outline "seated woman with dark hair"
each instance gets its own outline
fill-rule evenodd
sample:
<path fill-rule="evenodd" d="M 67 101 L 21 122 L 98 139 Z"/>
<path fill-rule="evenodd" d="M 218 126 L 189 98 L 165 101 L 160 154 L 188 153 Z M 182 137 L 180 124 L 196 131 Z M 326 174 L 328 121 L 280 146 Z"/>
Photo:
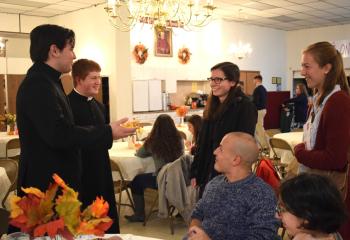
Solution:
<path fill-rule="evenodd" d="M 283 182 L 280 189 L 279 203 L 277 207 L 277 215 L 281 220 L 288 234 L 293 237 L 293 240 L 311 240 L 315 239 L 332 240 L 338 240 L 342 239 L 340 235 L 337 231 L 341 225 L 347 218 L 346 209 L 339 192 L 334 184 L 327 178 L 319 175 L 311 174 L 301 174 L 301 175 Z"/>
<path fill-rule="evenodd" d="M 137 152 L 136 156 L 144 158 L 151 156 L 154 160 L 156 172 L 154 173 L 148 173 L 137 175 L 130 184 L 135 207 L 135 214 L 130 216 L 125 216 L 125 218 L 131 222 L 144 222 L 144 192 L 145 188 L 150 188 L 157 189 L 157 175 L 159 171 L 164 165 L 177 159 L 184 153 L 183 139 L 180 133 L 177 129 L 172 118 L 166 114 L 162 114 L 157 117 L 151 132 L 144 143 Z"/>
<path fill-rule="evenodd" d="M 186 141 L 186 145 L 187 149 L 190 149 L 190 152 L 193 156 L 195 153 L 197 140 L 198 140 L 200 129 L 201 131 L 202 121 L 202 117 L 198 115 L 194 114 L 187 119 L 188 129 L 191 132 L 192 136 L 192 140 L 190 141 Z"/>

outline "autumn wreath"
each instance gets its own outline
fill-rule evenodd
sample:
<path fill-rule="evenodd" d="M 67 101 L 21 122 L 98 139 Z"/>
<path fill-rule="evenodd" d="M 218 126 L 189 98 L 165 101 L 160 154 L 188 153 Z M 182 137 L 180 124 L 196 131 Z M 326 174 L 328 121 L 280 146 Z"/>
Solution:
<path fill-rule="evenodd" d="M 184 47 L 180 49 L 179 48 L 178 55 L 178 59 L 181 64 L 187 64 L 189 62 L 191 53 L 190 52 L 188 48 Z"/>
<path fill-rule="evenodd" d="M 148 54 L 148 50 L 143 44 L 139 43 L 134 48 L 133 52 L 132 52 L 135 59 L 138 64 L 142 64 L 147 60 Z"/>

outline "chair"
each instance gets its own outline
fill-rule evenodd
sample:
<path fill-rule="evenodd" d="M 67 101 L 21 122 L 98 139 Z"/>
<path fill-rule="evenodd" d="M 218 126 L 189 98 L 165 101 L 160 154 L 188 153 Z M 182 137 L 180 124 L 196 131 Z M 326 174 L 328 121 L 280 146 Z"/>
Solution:
<path fill-rule="evenodd" d="M 13 138 L 15 139 L 10 139 L 6 144 L 6 149 L 5 158 L 8 158 L 13 159 L 19 161 L 19 157 L 20 155 L 11 156 L 11 158 L 8 154 L 9 150 L 21 149 L 20 148 L 20 143 L 19 138 Z"/>
<path fill-rule="evenodd" d="M 146 226 L 146 224 L 150 217 L 153 213 L 157 212 L 156 206 L 158 205 L 159 194 L 158 189 L 147 188 L 147 190 L 152 196 L 153 194 L 153 199 L 149 210 L 147 214 L 145 216 L 143 226 Z M 170 229 L 172 235 L 174 235 L 174 220 L 175 218 L 174 213 L 176 209 L 174 206 L 168 204 L 168 218 L 170 221 L 169 225 Z"/>
<path fill-rule="evenodd" d="M 278 157 L 276 150 L 277 149 L 285 150 L 286 151 L 290 151 L 294 157 L 294 151 L 290 145 L 289 144 L 289 143 L 282 139 L 276 138 L 270 138 L 269 141 L 270 146 L 273 153 L 273 158 L 272 160 L 276 170 L 281 180 L 282 179 L 285 177 L 286 173 L 286 166 L 287 168 L 288 164 L 281 163 L 281 161 L 280 157 Z"/>
<path fill-rule="evenodd" d="M 171 234 L 174 234 L 174 230 L 175 208 L 179 212 L 185 221 L 185 222 L 189 222 L 191 213 L 197 198 L 197 193 L 190 185 L 189 170 L 194 157 L 190 155 L 184 155 L 174 161 L 163 166 L 157 176 L 158 190 L 151 190 L 156 193 L 150 209 L 144 220 L 144 227 L 158 202 L 158 217 L 167 218 L 170 220 L 170 226 Z"/>
<path fill-rule="evenodd" d="M 121 205 L 126 206 L 128 206 L 134 209 L 134 204 L 130 193 L 128 189 L 128 184 L 131 182 L 127 180 L 125 180 L 119 167 L 117 163 L 116 163 L 112 160 L 110 160 L 111 168 L 112 172 L 114 171 L 118 173 L 119 177 L 119 179 L 113 179 L 114 189 L 115 193 L 118 193 L 119 195 L 119 199 L 117 202 L 118 214 L 120 214 Z M 126 191 L 128 199 L 130 203 L 131 204 L 123 203 L 122 202 L 122 192 L 125 191 Z"/>
<path fill-rule="evenodd" d="M 15 191 L 17 187 L 18 169 L 18 164 L 15 160 L 9 159 L 1 159 L 0 162 L 0 167 L 2 167 L 4 168 L 9 179 L 11 184 L 4 197 L 1 204 L 2 204 L 2 207 L 5 208 L 5 203 L 10 193 L 10 192 Z"/>

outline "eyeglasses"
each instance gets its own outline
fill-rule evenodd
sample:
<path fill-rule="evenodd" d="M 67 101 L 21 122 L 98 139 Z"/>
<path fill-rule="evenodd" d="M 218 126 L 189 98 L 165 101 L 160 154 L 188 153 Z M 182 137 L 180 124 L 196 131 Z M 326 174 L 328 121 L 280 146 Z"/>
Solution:
<path fill-rule="evenodd" d="M 223 81 L 229 79 L 225 77 L 224 78 L 216 77 L 208 77 L 207 79 L 208 81 L 212 81 L 216 84 L 219 84 Z"/>
<path fill-rule="evenodd" d="M 279 203 L 277 204 L 275 209 L 277 214 L 280 215 L 285 212 L 287 212 L 287 209 Z"/>

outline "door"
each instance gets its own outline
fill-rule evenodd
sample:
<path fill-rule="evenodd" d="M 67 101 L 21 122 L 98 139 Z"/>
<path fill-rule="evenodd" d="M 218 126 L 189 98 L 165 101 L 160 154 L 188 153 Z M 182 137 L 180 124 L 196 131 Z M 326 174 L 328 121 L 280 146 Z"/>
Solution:
<path fill-rule="evenodd" d="M 16 113 L 16 99 L 17 93 L 19 86 L 25 77 L 25 75 L 17 74 L 8 74 L 7 77 L 7 85 L 8 101 L 7 106 L 9 114 L 10 113 Z"/>

